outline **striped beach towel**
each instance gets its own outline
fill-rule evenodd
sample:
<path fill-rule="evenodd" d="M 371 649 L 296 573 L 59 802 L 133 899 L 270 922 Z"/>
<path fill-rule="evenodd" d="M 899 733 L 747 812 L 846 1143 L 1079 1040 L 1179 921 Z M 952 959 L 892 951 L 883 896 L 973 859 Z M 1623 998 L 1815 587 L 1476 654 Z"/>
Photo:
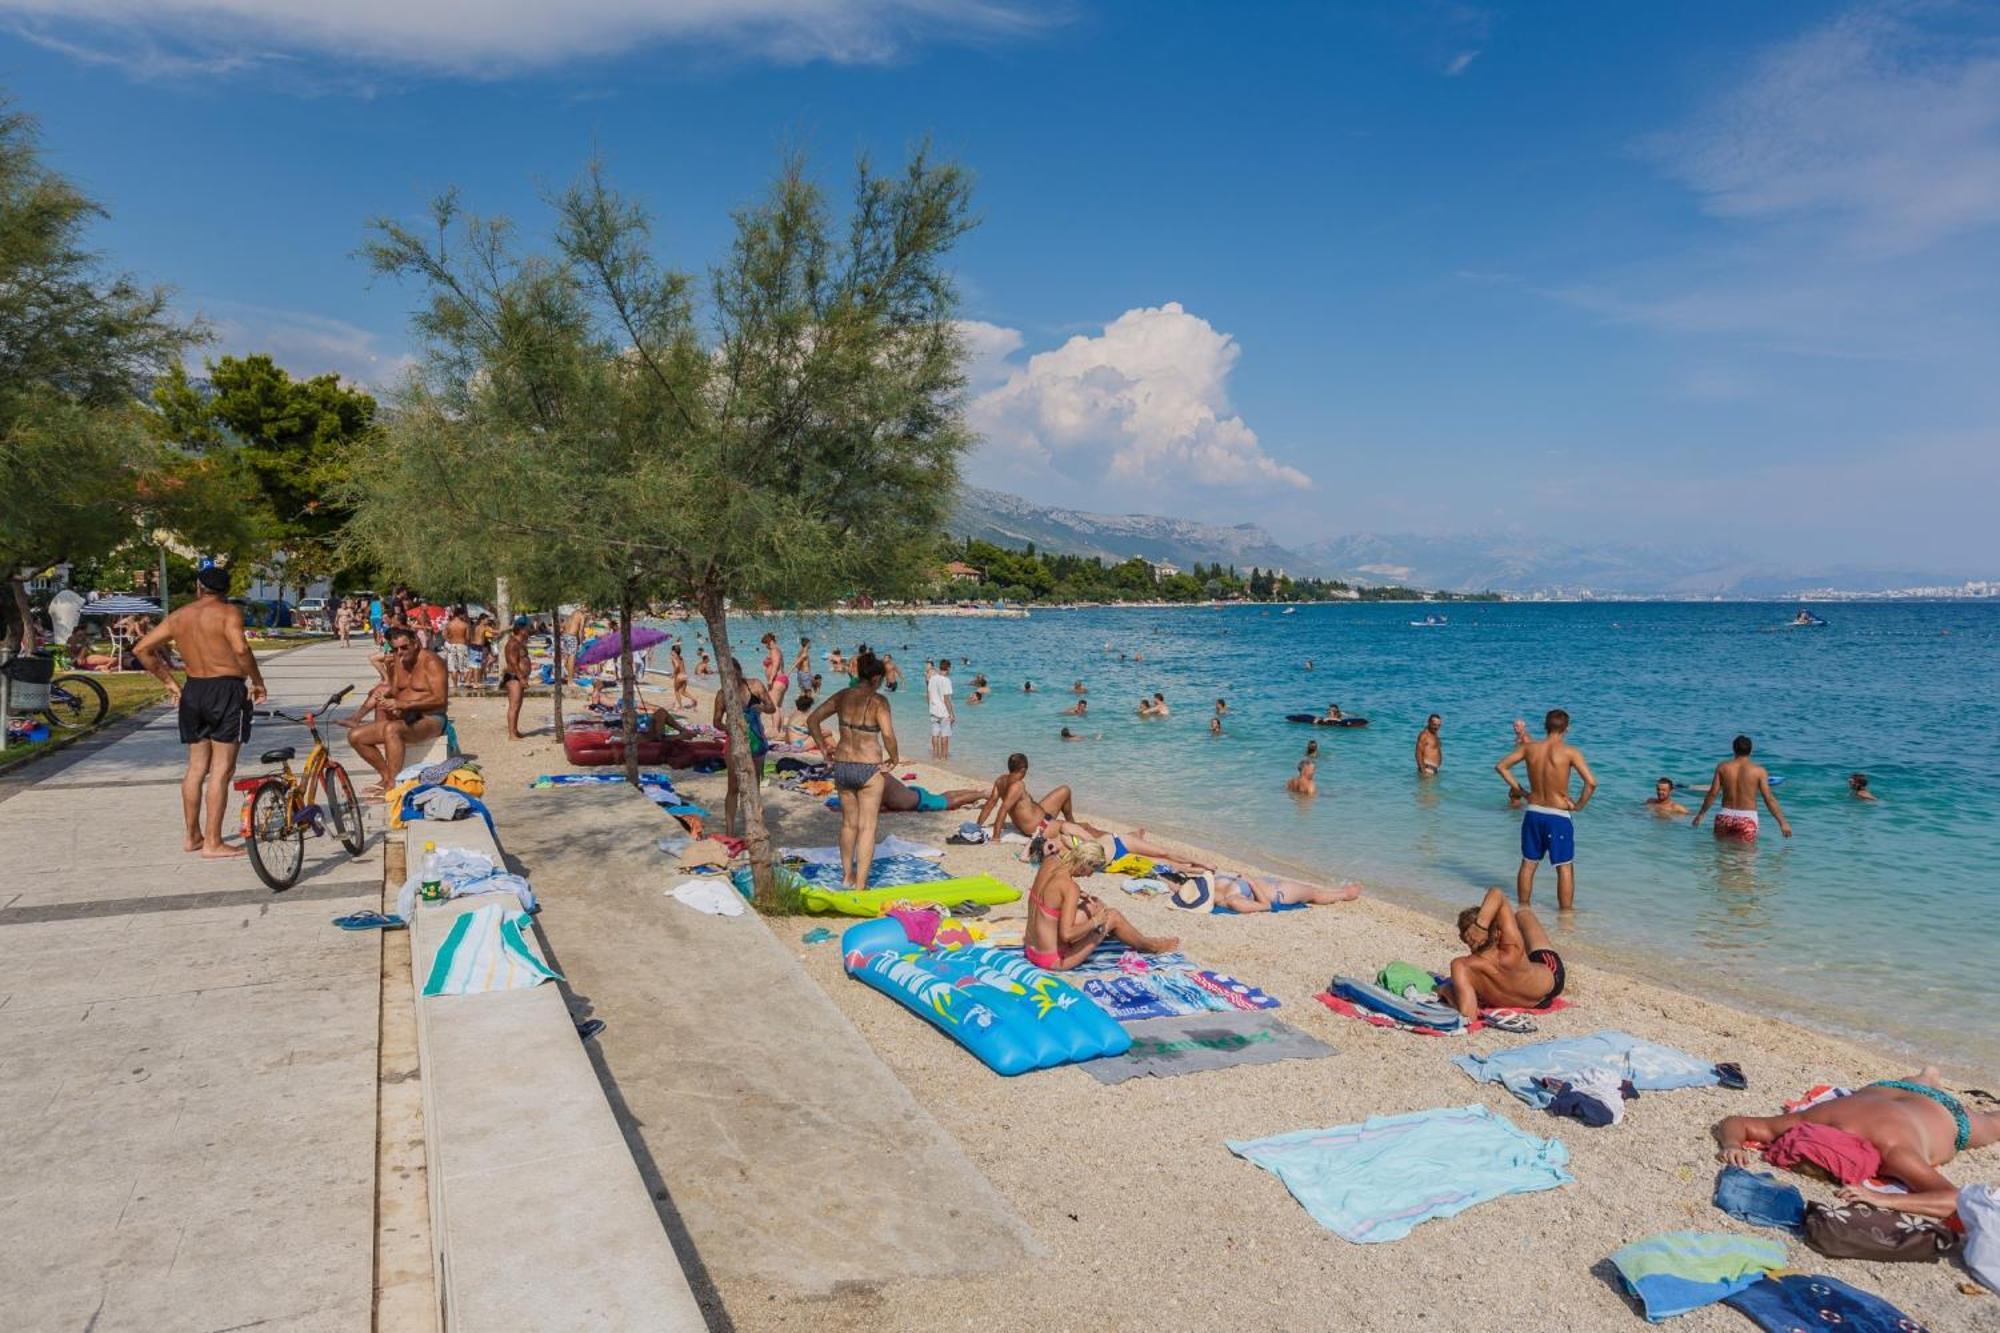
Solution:
<path fill-rule="evenodd" d="M 425 997 L 528 988 L 561 977 L 544 963 L 533 943 L 529 915 L 513 904 L 494 902 L 457 916 L 437 953 L 422 992 Z"/>

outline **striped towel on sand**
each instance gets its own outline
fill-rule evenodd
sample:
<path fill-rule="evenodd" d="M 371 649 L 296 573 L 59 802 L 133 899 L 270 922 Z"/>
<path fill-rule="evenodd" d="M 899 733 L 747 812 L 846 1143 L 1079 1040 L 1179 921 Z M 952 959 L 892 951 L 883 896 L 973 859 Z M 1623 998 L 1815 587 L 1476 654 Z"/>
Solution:
<path fill-rule="evenodd" d="M 438 951 L 422 992 L 423 996 L 452 995 L 526 988 L 560 977 L 543 962 L 532 941 L 529 915 L 510 903 L 493 902 L 457 916 Z"/>

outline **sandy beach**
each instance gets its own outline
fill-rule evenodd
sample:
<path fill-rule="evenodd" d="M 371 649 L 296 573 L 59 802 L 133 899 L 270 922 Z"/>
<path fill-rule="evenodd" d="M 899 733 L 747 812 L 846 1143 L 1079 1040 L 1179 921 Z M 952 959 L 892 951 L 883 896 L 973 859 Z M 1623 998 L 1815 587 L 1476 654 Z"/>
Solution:
<path fill-rule="evenodd" d="M 1752 1233 L 1709 1203 L 1717 1169 L 1709 1124 L 1728 1113 L 1767 1114 L 1815 1082 L 1857 1083 L 1909 1073 L 1908 1059 L 1699 998 L 1699 977 L 1675 991 L 1581 963 L 1569 969 L 1570 1009 L 1541 1017 L 1538 1036 L 1428 1037 L 1374 1028 L 1331 1012 L 1312 999 L 1335 972 L 1368 976 L 1394 958 L 1440 968 L 1458 949 L 1444 922 L 1374 899 L 1276 916 L 1225 917 L 1190 914 L 1121 891 L 1118 876 L 1091 885 L 1150 933 L 1178 935 L 1188 956 L 1278 995 L 1283 1020 L 1337 1048 L 1335 1057 L 1104 1086 L 1073 1066 L 1002 1079 L 932 1027 L 843 973 L 837 943 L 798 943 L 815 919 L 769 919 L 841 1012 L 1033 1229 L 1049 1257 L 1015 1272 L 814 1292 L 732 1274 L 726 1256 L 702 1256 L 735 1328 L 922 1329 L 1008 1325 L 1038 1329 L 1211 1328 L 1483 1329 L 1544 1322 L 1591 1329 L 1641 1326 L 1640 1316 L 1616 1286 L 1605 1257 L 1628 1241 L 1679 1228 Z M 1385 1245 L 1353 1245 L 1316 1224 L 1273 1176 L 1230 1154 L 1223 1143 L 1428 1108 L 1477 1104 L 1569 1149 L 1575 1183 L 1550 1192 L 1504 1197 Z M 1452 1055 L 1614 1028 L 1746 1070 L 1750 1090 L 1701 1089 L 1643 1095 L 1618 1126 L 1596 1130 L 1528 1108 L 1496 1086 L 1476 1084 L 1447 1062 Z M 679 878 L 663 856 L 657 884 L 613 909 L 579 875 L 536 874 L 545 930 L 574 988 L 610 1022 L 603 1059 L 616 1076 L 621 1043 L 644 1042 L 645 1014 L 609 1012 L 589 955 L 634 923 L 619 914 L 687 912 L 659 892 Z M 502 830 L 558 809 L 527 792 L 533 776 L 566 769 L 542 700 L 529 704 L 530 739 L 507 743 L 499 700 L 460 699 L 452 707 L 465 747 L 477 753 Z M 2000 1329 L 2000 1297 L 1961 1294 L 1966 1275 L 1954 1263 L 1881 1265 L 1825 1259 L 1794 1240 L 1792 1264 L 1879 1294 L 1934 1329 Z M 774 840 L 791 846 L 833 843 L 839 818 L 815 799 L 766 787 Z M 1031 876 L 1013 844 L 946 848 L 950 874 L 990 873 L 1024 889 Z M 883 815 L 881 832 L 940 846 L 966 813 Z M 907 758 L 899 770 L 935 789 L 986 784 L 992 774 L 957 774 Z M 1961 1184 L 2000 1175 L 2000 1156 L 1986 1149 L 1945 1168 Z M 1674 1321 L 1687 1330 L 1747 1329 L 1743 1316 L 1717 1305 Z M 922 750 L 922 695 L 895 698 L 907 749 Z M 723 777 L 677 774 L 679 787 L 719 813 Z M 1033 790 L 1064 781 L 1060 746 L 1034 752 Z M 630 1106 L 645 1142 L 670 1147 L 673 1130 Z M 634 807 L 634 839 L 672 832 L 670 821 Z M 1809 1198 L 1830 1198 L 1829 1187 L 1792 1176 Z M 1020 903 L 988 919 L 1024 919 Z M 1153 828 L 1154 837 L 1182 846 L 1173 829 Z"/>

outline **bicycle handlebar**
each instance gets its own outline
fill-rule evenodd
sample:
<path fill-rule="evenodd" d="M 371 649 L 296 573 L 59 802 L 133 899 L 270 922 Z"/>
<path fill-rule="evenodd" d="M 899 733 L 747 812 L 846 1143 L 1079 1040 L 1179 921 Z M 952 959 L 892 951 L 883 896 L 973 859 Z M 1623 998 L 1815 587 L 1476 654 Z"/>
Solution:
<path fill-rule="evenodd" d="M 305 717 L 296 716 L 277 709 L 268 710 L 268 716 L 274 717 L 307 725 L 313 725 L 313 718 L 338 706 L 353 690 L 353 686 L 349 685 L 342 688 L 328 699 L 320 709 Z"/>

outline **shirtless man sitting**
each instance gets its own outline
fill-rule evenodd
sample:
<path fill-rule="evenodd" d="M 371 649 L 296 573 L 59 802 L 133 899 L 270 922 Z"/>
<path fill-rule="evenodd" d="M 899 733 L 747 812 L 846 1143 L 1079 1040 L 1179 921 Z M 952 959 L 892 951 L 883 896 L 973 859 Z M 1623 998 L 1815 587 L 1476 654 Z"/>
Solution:
<path fill-rule="evenodd" d="M 180 786 L 185 826 L 184 850 L 212 858 L 244 856 L 246 849 L 223 842 L 221 828 L 240 747 L 251 736 L 252 706 L 268 697 L 256 659 L 248 646 L 242 611 L 228 600 L 229 570 L 212 566 L 198 572 L 196 600 L 172 612 L 134 645 L 134 654 L 143 668 L 164 683 L 178 710 L 179 736 L 188 751 L 188 763 Z M 164 653 L 169 642 L 177 648 L 186 670 L 185 684 L 176 681 Z"/>
<path fill-rule="evenodd" d="M 1463 909 L 1458 918 L 1458 934 L 1470 953 L 1451 962 L 1450 981 L 1440 995 L 1469 1021 L 1477 1020 L 1483 1008 L 1545 1008 L 1561 995 L 1566 983 L 1565 965 L 1531 908 L 1513 909 L 1500 887 L 1489 888 L 1479 907 Z"/>
<path fill-rule="evenodd" d="M 1545 738 L 1519 743 L 1494 766 L 1509 786 L 1511 796 L 1519 796 L 1522 790 L 1509 771 L 1516 765 L 1526 763 L 1530 781 L 1521 832 L 1521 862 L 1517 874 L 1517 898 L 1522 909 L 1531 905 L 1534 879 L 1540 862 L 1545 856 L 1557 869 L 1559 910 L 1572 910 L 1574 903 L 1574 842 L 1572 816 L 1589 804 L 1597 784 L 1581 752 L 1565 740 L 1570 718 L 1565 710 L 1553 709 L 1545 715 Z M 1581 795 L 1572 801 L 1569 792 L 1572 773 L 1582 778 Z"/>
<path fill-rule="evenodd" d="M 1729 1116 L 1716 1124 L 1712 1132 L 1719 1146 L 1718 1161 L 1747 1167 L 1757 1161 L 1763 1147 L 1796 1126 L 1814 1124 L 1842 1130 L 1869 1142 L 1882 1156 L 1881 1174 L 1903 1183 L 1918 1197 L 1957 1189 L 1937 1168 L 1960 1152 L 2000 1142 L 2000 1112 L 1969 1112 L 1958 1097 L 1942 1089 L 1938 1069 L 1929 1067 L 1907 1078 L 1877 1082 L 1796 1113 L 1765 1117 Z M 1885 1207 L 1903 1206 L 1870 1190 L 1847 1190 L 1842 1195 Z"/>
<path fill-rule="evenodd" d="M 1792 836 L 1792 830 L 1773 792 L 1767 770 L 1752 760 L 1753 742 L 1747 735 L 1737 735 L 1732 744 L 1733 758 L 1717 765 L 1712 781 L 1691 823 L 1697 827 L 1719 795 L 1723 803 L 1713 823 L 1714 836 L 1749 841 L 1755 839 L 1759 829 L 1758 798 L 1762 798 L 1787 839 Z"/>
<path fill-rule="evenodd" d="M 1649 812 L 1659 817 L 1679 817 L 1689 813 L 1685 806 L 1681 805 L 1674 797 L 1674 783 L 1671 778 L 1661 777 L 1656 782 L 1654 794 L 1646 800 L 1645 804 Z"/>
<path fill-rule="evenodd" d="M 387 689 L 377 707 L 376 719 L 350 729 L 349 740 L 356 753 L 376 771 L 379 781 L 364 793 L 364 799 L 382 800 L 404 764 L 408 747 L 435 739 L 442 734 L 447 718 L 449 687 L 445 665 L 438 656 L 419 647 L 414 631 L 399 626 L 384 633 L 393 657 L 388 670 Z"/>
<path fill-rule="evenodd" d="M 1007 771 L 997 778 L 988 793 L 977 818 L 978 823 L 987 825 L 990 816 L 996 842 L 1005 831 L 1005 826 L 1009 819 L 1020 833 L 1032 837 L 1040 831 L 1043 824 L 1052 818 L 1074 819 L 1072 791 L 1067 785 L 1056 787 L 1038 802 L 1032 797 L 1026 787 L 1028 760 L 1025 754 L 1017 752 L 1009 756 Z"/>

